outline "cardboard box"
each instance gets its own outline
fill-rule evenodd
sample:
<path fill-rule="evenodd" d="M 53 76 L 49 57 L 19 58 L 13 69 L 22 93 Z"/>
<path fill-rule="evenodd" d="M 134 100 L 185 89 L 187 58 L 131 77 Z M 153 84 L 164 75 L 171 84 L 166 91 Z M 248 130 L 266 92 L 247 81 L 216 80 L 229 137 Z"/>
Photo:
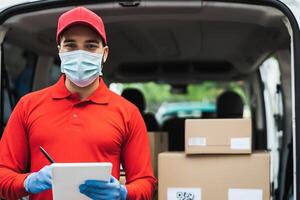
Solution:
<path fill-rule="evenodd" d="M 167 152 L 159 154 L 159 187 L 158 191 L 159 195 L 159 200 L 180 200 L 184 199 L 201 200 L 270 200 L 270 157 L 268 153 L 264 152 L 260 152 L 249 155 L 192 155 L 188 156 L 183 152 Z"/>
<path fill-rule="evenodd" d="M 151 154 L 151 160 L 154 173 L 155 177 L 157 177 L 158 165 L 158 157 L 159 153 L 166 151 L 168 151 L 168 133 L 166 132 L 148 132 L 148 136 L 150 144 Z M 119 183 L 125 184 L 126 182 L 126 176 L 125 171 L 122 170 L 122 166 L 121 165 L 120 177 L 119 181 L 121 182 Z"/>
<path fill-rule="evenodd" d="M 187 119 L 185 122 L 185 153 L 188 154 L 250 154 L 252 147 L 252 136 L 251 119 Z"/>
<path fill-rule="evenodd" d="M 149 142 L 150 142 L 151 156 L 151 160 L 154 172 L 155 177 L 157 177 L 158 165 L 158 154 L 165 151 L 168 151 L 168 133 L 166 132 L 148 132 Z"/>

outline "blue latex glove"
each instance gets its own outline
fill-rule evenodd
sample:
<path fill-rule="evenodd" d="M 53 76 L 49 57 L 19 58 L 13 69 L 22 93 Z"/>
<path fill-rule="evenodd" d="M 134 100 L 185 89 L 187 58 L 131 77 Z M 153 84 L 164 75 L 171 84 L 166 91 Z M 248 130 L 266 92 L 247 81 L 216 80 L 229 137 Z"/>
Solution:
<path fill-rule="evenodd" d="M 120 184 L 118 180 L 112 176 L 111 177 L 109 182 L 108 182 L 96 180 L 86 180 L 85 183 L 80 185 L 79 188 L 80 192 L 85 195 L 94 200 L 126 200 L 127 194 L 127 190 L 125 186 Z"/>
<path fill-rule="evenodd" d="M 25 179 L 24 184 L 26 191 L 34 194 L 39 193 L 45 190 L 53 188 L 52 187 L 52 166 L 50 165 L 43 167 L 40 171 L 32 173 Z"/>

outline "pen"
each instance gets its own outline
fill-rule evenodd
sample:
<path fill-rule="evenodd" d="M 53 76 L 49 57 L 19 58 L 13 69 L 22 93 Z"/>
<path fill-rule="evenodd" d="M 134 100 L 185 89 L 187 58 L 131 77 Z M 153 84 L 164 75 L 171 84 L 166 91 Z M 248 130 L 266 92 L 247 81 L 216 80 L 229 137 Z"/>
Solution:
<path fill-rule="evenodd" d="M 51 157 L 46 151 L 45 149 L 40 146 L 41 147 L 39 147 L 44 156 L 47 158 L 50 163 L 54 163 L 54 161 Z"/>

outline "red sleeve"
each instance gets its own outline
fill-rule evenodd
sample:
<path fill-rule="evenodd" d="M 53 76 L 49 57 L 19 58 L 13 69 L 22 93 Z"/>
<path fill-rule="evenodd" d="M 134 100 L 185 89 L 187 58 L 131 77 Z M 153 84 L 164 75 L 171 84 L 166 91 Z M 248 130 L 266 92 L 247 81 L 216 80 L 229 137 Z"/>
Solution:
<path fill-rule="evenodd" d="M 150 155 L 150 147 L 146 127 L 140 112 L 137 109 L 132 112 L 131 117 L 129 121 L 128 127 L 129 127 L 127 138 L 122 151 L 122 164 L 126 174 L 126 187 L 128 192 L 127 199 L 132 200 L 152 200 L 153 193 L 156 188 L 156 183 L 157 181 L 153 174 Z"/>
<path fill-rule="evenodd" d="M 28 174 L 24 173 L 28 167 L 29 155 L 28 141 L 27 138 L 25 125 L 24 120 L 25 114 L 24 116 L 22 100 L 20 100 L 11 115 L 6 127 L 2 138 L 0 141 L 0 197 L 3 198 L 12 200 L 21 198 L 22 197 L 28 195 L 24 187 L 24 181 Z"/>

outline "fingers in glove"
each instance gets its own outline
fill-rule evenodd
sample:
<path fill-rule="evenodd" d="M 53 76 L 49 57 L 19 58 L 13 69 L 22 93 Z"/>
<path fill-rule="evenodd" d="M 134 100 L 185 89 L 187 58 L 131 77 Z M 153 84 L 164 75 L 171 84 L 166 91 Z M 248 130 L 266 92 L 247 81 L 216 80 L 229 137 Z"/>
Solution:
<path fill-rule="evenodd" d="M 93 199 L 108 199 L 106 200 L 120 199 L 120 195 L 119 192 L 115 191 L 107 190 L 108 189 L 102 190 L 95 190 L 92 188 L 84 186 L 86 185 L 81 185 L 80 188 L 80 192 L 85 195 Z"/>
<path fill-rule="evenodd" d="M 88 180 L 83 183 L 89 187 L 91 187 L 97 189 L 108 189 L 119 190 L 120 188 L 120 184 L 118 183 L 110 183 L 102 181 L 92 180 Z"/>

